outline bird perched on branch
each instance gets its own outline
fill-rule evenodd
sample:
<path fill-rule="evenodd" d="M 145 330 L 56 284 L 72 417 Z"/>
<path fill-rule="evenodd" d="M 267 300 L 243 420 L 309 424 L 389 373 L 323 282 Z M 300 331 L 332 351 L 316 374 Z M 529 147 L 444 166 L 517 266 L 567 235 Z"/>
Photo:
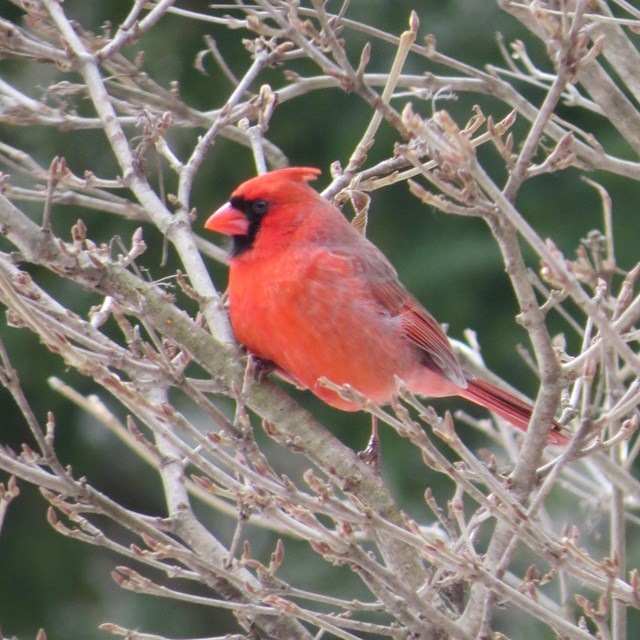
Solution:
<path fill-rule="evenodd" d="M 229 201 L 209 217 L 204 228 L 233 237 L 229 277 L 229 305 L 231 322 L 237 339 L 255 356 L 272 363 L 297 385 L 307 388 L 328 404 L 350 412 L 363 407 L 322 383 L 325 378 L 336 385 L 349 385 L 379 406 L 390 402 L 396 393 L 396 375 L 413 393 L 428 397 L 460 396 L 489 409 L 520 430 L 527 431 L 533 407 L 511 394 L 468 373 L 459 363 L 448 340 L 437 321 L 402 285 L 394 268 L 378 248 L 352 227 L 339 210 L 306 183 L 320 175 L 320 169 L 292 166 L 249 179 L 234 190 Z M 559 423 L 550 424 L 548 443 L 561 444 L 568 442 Z"/>

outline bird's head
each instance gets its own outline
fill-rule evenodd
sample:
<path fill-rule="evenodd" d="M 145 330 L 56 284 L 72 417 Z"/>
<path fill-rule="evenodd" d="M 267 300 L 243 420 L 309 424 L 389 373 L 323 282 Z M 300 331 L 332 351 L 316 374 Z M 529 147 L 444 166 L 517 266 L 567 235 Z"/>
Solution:
<path fill-rule="evenodd" d="M 281 216 L 291 211 L 290 205 L 309 200 L 310 194 L 318 195 L 305 183 L 316 178 L 321 172 L 318 168 L 304 167 L 290 167 L 269 172 L 247 180 L 234 190 L 229 201 L 213 213 L 207 220 L 204 227 L 209 230 L 218 232 L 233 237 L 232 255 L 236 257 L 251 248 L 266 217 L 279 211 Z"/>

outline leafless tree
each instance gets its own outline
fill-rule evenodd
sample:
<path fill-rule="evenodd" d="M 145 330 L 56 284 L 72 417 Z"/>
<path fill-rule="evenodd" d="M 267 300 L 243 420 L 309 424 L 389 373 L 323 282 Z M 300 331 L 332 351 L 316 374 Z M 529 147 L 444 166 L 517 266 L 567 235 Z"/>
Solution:
<path fill-rule="evenodd" d="M 41 424 L 4 345 L 0 343 L 0 379 L 14 399 L 36 444 L 16 452 L 0 445 L 0 526 L 24 482 L 39 486 L 49 504 L 48 521 L 61 535 L 110 550 L 118 564 L 112 576 L 122 588 L 166 598 L 168 608 L 185 601 L 234 612 L 238 638 L 444 638 L 517 637 L 534 620 L 550 637 L 631 639 L 627 616 L 639 603 L 639 577 L 625 549 L 637 532 L 640 485 L 632 472 L 640 446 L 635 434 L 640 398 L 638 265 L 626 272 L 616 261 L 613 225 L 615 206 L 602 186 L 588 178 L 601 197 L 602 224 L 568 257 L 519 210 L 520 187 L 544 173 L 555 173 L 561 186 L 565 169 L 609 174 L 640 182 L 640 163 L 611 154 L 592 132 L 557 114 L 561 104 L 605 118 L 636 154 L 640 151 L 640 56 L 632 36 L 640 30 L 640 11 L 623 0 L 501 1 L 501 7 L 528 29 L 530 42 L 541 41 L 554 73 L 542 70 L 523 42 L 503 43 L 503 67 L 471 66 L 442 53 L 412 13 L 399 37 L 350 18 L 348 0 L 330 12 L 327 3 L 266 0 L 189 11 L 173 0 L 134 0 L 122 24 L 97 34 L 71 18 L 59 0 L 13 0 L 26 14 L 18 24 L 0 18 L 0 56 L 52 79 L 44 91 L 0 78 L 0 122 L 6 127 L 38 126 L 63 131 L 71 138 L 91 129 L 102 133 L 119 168 L 113 174 L 73 173 L 62 156 L 45 165 L 21 148 L 1 142 L 0 225 L 6 242 L 0 256 L 0 296 L 9 324 L 23 328 L 74 371 L 95 381 L 105 394 L 86 397 L 60 378 L 50 380 L 54 389 L 116 435 L 157 472 L 166 501 L 166 518 L 125 509 L 61 463 L 56 452 L 56 415 Z M 348 159 L 336 158 L 324 196 L 356 209 L 355 223 L 364 229 L 371 192 L 405 181 L 416 200 L 450 215 L 481 218 L 492 231 L 517 298 L 540 385 L 528 434 L 518 437 L 499 420 L 461 418 L 484 432 L 495 454 L 482 458 L 459 439 L 451 415 L 442 416 L 398 385 L 398 401 L 391 407 L 367 406 L 368 411 L 412 443 L 429 469 L 450 479 L 454 490 L 445 504 L 427 490 L 420 520 L 403 513 L 380 475 L 279 388 L 255 375 L 253 363 L 234 342 L 221 292 L 212 284 L 203 257 L 225 262 L 225 252 L 202 237 L 190 203 L 193 181 L 220 136 L 252 149 L 257 172 L 286 164 L 287 153 L 268 139 L 268 125 L 275 110 L 305 95 L 337 89 L 355 93 L 370 107 L 361 138 Z M 199 109 L 146 73 L 144 59 L 126 56 L 170 14 L 186 27 L 202 20 L 233 31 L 247 50 L 244 75 L 234 74 L 222 49 L 209 39 L 195 64 L 219 64 L 232 86 L 223 100 L 216 93 L 208 110 Z M 308 590 L 281 576 L 291 540 L 306 541 L 308 561 L 348 567 L 367 589 L 368 599 L 344 599 L 327 589 Z M 129 243 L 98 244 L 79 219 L 66 238 L 53 233 L 52 214 L 70 206 L 140 223 Z M 139 266 L 150 228 L 159 230 L 181 263 L 178 274 L 162 267 L 177 288 L 146 279 Z M 608 518 L 608 551 L 604 554 L 582 545 L 571 505 L 579 501 Z M 461 123 L 441 107 L 441 93 L 491 96 L 500 107 L 488 114 L 476 109 Z M 44 272 L 102 295 L 102 305 L 72 312 Z M 301 476 L 277 472 L 254 428 L 307 461 Z M 260 562 L 245 539 L 248 525 L 274 534 L 270 561 Z M 200 515 L 206 510 L 225 514 L 237 524 L 231 541 L 225 544 Z M 396 144 L 384 160 L 373 164 L 367 159 L 382 124 L 395 132 Z M 555 414 L 575 436 L 567 447 L 546 447 L 546 429 Z M 554 313 L 583 346 L 573 354 L 547 329 L 547 316 Z M 509 178 L 499 184 L 476 155 L 482 146 L 494 147 Z M 373 68 L 372 53 L 381 45 L 396 47 L 391 68 Z M 172 131 L 198 133 L 186 156 L 171 145 Z M 477 344 L 471 340 L 459 353 L 486 376 Z M 436 63 L 443 73 L 406 74 L 406 61 Z M 130 638 L 153 637 L 112 622 L 102 628 Z M 525 98 L 527 86 L 545 92 L 539 105 Z M 356 36 L 369 40 L 357 58 L 350 41 Z M 231 418 L 219 406 L 224 395 L 236 403 Z M 179 300 L 196 301 L 200 312 L 190 317 Z M 267 85 L 263 75 L 277 65 L 280 80 Z M 548 509 L 548 497 L 557 486 L 560 509 Z M 523 245 L 539 259 L 541 267 L 523 258 Z M 436 105 L 428 118 L 416 104 Z M 37 223 L 28 214 L 36 204 L 42 215 Z M 497 616 L 506 607 L 512 625 Z"/>

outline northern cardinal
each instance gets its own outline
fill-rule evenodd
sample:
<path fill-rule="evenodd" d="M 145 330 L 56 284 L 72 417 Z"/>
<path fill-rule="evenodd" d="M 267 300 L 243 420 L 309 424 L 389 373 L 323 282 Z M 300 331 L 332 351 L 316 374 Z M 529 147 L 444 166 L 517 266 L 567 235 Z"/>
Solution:
<path fill-rule="evenodd" d="M 233 237 L 229 277 L 229 305 L 231 322 L 237 339 L 255 356 L 273 363 L 287 378 L 308 389 L 330 405 L 349 412 L 363 408 L 319 383 L 323 377 L 338 385 L 350 385 L 373 402 L 383 406 L 395 396 L 397 375 L 413 393 L 429 397 L 461 396 L 492 411 L 525 432 L 528 426 L 533 407 L 511 394 L 464 371 L 437 321 L 400 283 L 396 271 L 379 249 L 352 227 L 339 210 L 306 183 L 321 174 L 319 168 L 289 167 L 246 180 L 232 193 L 230 201 L 211 214 L 204 228 Z M 568 440 L 560 432 L 563 427 L 554 421 L 549 432 L 549 443 L 564 444 Z"/>

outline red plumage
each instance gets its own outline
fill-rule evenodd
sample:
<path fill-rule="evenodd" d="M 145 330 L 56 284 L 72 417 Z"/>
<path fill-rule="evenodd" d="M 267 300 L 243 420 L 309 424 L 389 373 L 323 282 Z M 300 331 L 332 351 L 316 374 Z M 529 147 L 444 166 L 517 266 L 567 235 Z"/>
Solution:
<path fill-rule="evenodd" d="M 377 404 L 387 404 L 396 392 L 395 375 L 402 379 L 412 392 L 429 397 L 460 395 L 495 412 L 517 428 L 527 431 L 532 406 L 487 382 L 473 378 L 463 370 L 436 319 L 402 286 L 392 265 L 375 246 L 351 226 L 339 210 L 306 184 L 321 173 L 317 168 L 293 167 L 270 172 L 244 182 L 233 192 L 230 202 L 211 214 L 204 227 L 233 237 L 233 252 L 230 260 L 229 289 L 230 317 L 237 339 L 254 355 L 270 361 L 300 386 L 306 387 L 330 405 L 348 411 L 361 408 L 318 383 L 323 377 L 338 385 L 348 384 Z M 561 426 L 554 422 L 548 441 L 561 445 L 568 441 L 560 432 Z"/>

